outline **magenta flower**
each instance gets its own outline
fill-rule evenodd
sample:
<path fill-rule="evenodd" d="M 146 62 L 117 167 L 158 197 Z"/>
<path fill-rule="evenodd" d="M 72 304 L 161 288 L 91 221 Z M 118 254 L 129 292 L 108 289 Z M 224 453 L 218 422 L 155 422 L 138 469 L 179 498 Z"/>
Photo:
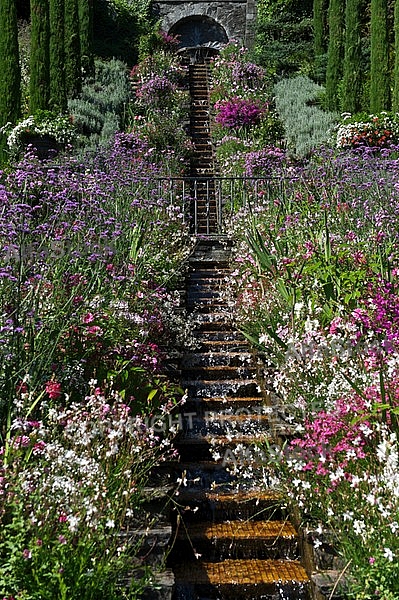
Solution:
<path fill-rule="evenodd" d="M 238 128 L 239 127 L 249 127 L 258 123 L 263 110 L 257 101 L 236 97 L 234 97 L 228 100 L 223 100 L 216 103 L 215 108 L 217 112 L 215 120 L 224 127 Z"/>

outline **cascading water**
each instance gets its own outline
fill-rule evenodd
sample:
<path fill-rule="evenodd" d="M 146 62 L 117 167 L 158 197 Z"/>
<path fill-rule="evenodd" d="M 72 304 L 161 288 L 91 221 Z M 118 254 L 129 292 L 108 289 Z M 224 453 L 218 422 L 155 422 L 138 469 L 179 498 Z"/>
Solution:
<path fill-rule="evenodd" d="M 257 365 L 243 336 L 234 329 L 228 305 L 224 306 L 223 287 L 228 270 L 230 246 L 225 239 L 210 236 L 199 241 L 191 258 L 187 284 L 187 304 L 195 328 L 192 333 L 197 341 L 197 350 L 188 352 L 181 361 L 181 384 L 188 394 L 188 400 L 182 411 L 183 427 L 178 440 L 180 463 L 176 466 L 181 484 L 175 499 L 176 504 L 174 541 L 169 560 L 175 575 L 175 600 L 309 600 L 309 578 L 299 560 L 297 532 L 288 519 L 281 495 L 270 487 L 262 465 L 263 455 L 258 453 L 257 443 L 271 438 L 271 414 L 274 408 L 267 406 L 257 380 Z"/>

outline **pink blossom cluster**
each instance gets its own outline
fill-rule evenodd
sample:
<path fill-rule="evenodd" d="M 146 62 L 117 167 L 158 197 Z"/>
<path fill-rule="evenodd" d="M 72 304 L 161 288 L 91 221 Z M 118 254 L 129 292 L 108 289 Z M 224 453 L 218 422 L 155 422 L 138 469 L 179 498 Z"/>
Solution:
<path fill-rule="evenodd" d="M 221 100 L 215 103 L 215 108 L 217 112 L 215 118 L 216 122 L 224 127 L 235 128 L 252 126 L 259 122 L 261 116 L 264 110 L 258 101 L 254 100 L 241 98 L 236 96 L 226 100 Z"/>

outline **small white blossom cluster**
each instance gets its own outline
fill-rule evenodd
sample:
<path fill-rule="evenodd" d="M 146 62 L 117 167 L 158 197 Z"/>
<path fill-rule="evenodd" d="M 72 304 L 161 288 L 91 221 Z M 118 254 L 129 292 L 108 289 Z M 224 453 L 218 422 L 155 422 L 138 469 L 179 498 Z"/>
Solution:
<path fill-rule="evenodd" d="M 7 448 L 1 449 L 1 457 L 7 456 L 7 463 L 0 461 L 0 468 L 4 474 L 0 491 L 5 506 L 19 496 L 30 522 L 44 525 L 60 521 L 67 523 L 70 531 L 82 533 L 82 528 L 92 530 L 103 529 L 120 514 L 120 505 L 125 506 L 124 510 L 134 508 L 135 497 L 141 485 L 145 484 L 148 472 L 156 464 L 166 459 L 171 453 L 169 438 L 161 439 L 141 416 L 130 414 L 130 409 L 116 393 L 106 398 L 97 387 L 83 402 L 71 404 L 69 408 L 49 411 L 49 422 L 46 426 L 40 421 L 15 422 L 12 429 L 13 435 Z"/>
<path fill-rule="evenodd" d="M 7 144 L 10 150 L 17 151 L 21 149 L 25 140 L 23 139 L 29 135 L 46 135 L 54 139 L 58 143 L 62 145 L 72 144 L 76 138 L 76 131 L 71 122 L 69 116 L 57 115 L 53 117 L 47 117 L 43 119 L 37 119 L 34 115 L 30 115 L 19 123 L 9 131 L 7 138 Z M 2 129 L 8 130 L 9 124 Z"/>
<path fill-rule="evenodd" d="M 361 144 L 373 146 L 386 146 L 388 142 L 397 143 L 399 139 L 399 125 L 398 114 L 392 115 L 383 112 L 378 115 L 369 115 L 369 120 L 339 124 L 336 134 L 336 148 L 352 147 Z M 349 118 L 350 115 L 343 116 Z"/>

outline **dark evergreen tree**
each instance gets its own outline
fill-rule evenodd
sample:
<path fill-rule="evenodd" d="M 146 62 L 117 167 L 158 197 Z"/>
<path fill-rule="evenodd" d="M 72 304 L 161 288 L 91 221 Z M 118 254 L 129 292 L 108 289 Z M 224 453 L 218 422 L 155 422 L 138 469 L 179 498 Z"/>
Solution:
<path fill-rule="evenodd" d="M 49 5 L 50 28 L 50 106 L 53 110 L 57 110 L 65 111 L 67 106 L 66 88 L 65 79 L 65 61 L 64 38 L 64 0 L 50 0 Z"/>
<path fill-rule="evenodd" d="M 325 54 L 327 50 L 327 28 L 326 17 L 327 9 L 326 0 L 313 0 L 313 21 L 314 43 L 314 54 L 316 58 Z"/>
<path fill-rule="evenodd" d="M 327 58 L 326 83 L 326 102 L 328 110 L 339 110 L 339 104 L 338 90 L 343 72 L 344 42 L 345 6 L 343 0 L 330 0 L 328 15 L 328 26 L 329 34 Z"/>
<path fill-rule="evenodd" d="M 346 0 L 345 25 L 345 45 L 344 66 L 342 92 L 342 110 L 352 113 L 360 112 L 361 108 L 361 96 L 363 76 L 362 67 L 362 18 L 363 0 Z"/>
<path fill-rule="evenodd" d="M 93 0 L 79 0 L 79 27 L 80 41 L 81 63 L 83 75 L 86 77 L 94 74 L 93 36 Z"/>
<path fill-rule="evenodd" d="M 376 113 L 390 108 L 390 78 L 389 55 L 388 9 L 388 0 L 371 0 L 371 55 L 370 78 L 370 108 L 371 112 Z"/>
<path fill-rule="evenodd" d="M 392 108 L 395 112 L 399 112 L 399 0 L 396 0 L 394 8 L 394 29 L 395 39 L 394 43 L 395 49 L 394 77 L 394 83 L 392 103 Z"/>
<path fill-rule="evenodd" d="M 0 127 L 4 125 L 8 122 L 15 123 L 18 119 L 20 115 L 21 94 L 20 89 L 20 72 L 18 42 L 17 17 L 15 0 L 1 0 L 0 3 Z M 0 146 L 5 143 L 5 140 L 0 140 Z"/>
<path fill-rule="evenodd" d="M 65 28 L 64 41 L 65 39 L 65 70 L 66 90 L 68 98 L 74 98 L 78 96 L 81 90 L 82 83 L 81 62 L 80 45 L 79 22 L 78 0 L 64 0 Z"/>
<path fill-rule="evenodd" d="M 31 113 L 49 108 L 50 82 L 49 53 L 49 11 L 48 0 L 31 0 L 31 43 L 30 66 L 30 97 L 29 108 Z"/>

